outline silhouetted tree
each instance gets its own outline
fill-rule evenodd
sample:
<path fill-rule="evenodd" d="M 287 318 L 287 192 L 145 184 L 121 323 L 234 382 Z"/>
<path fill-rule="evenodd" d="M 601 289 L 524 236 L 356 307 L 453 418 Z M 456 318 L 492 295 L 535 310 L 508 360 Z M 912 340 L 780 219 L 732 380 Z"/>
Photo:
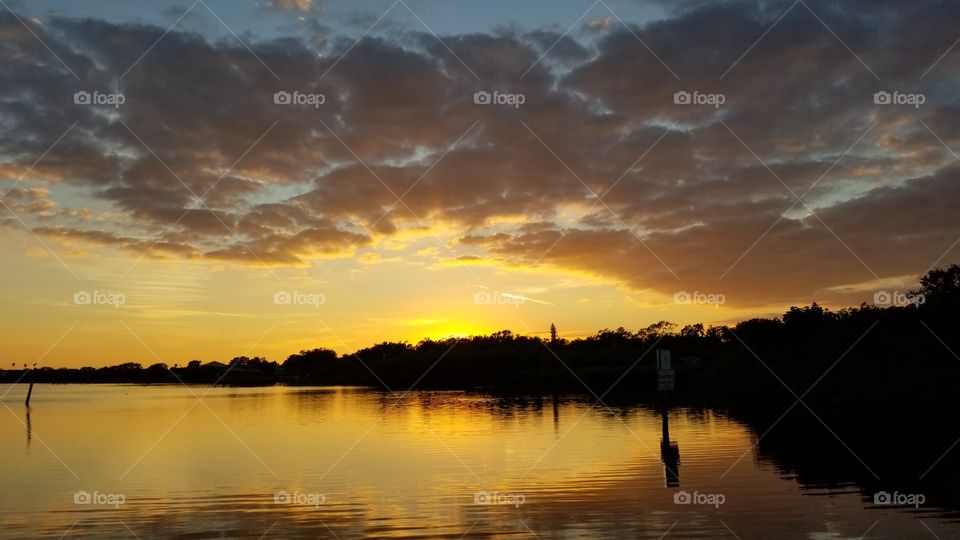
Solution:
<path fill-rule="evenodd" d="M 335 351 L 324 348 L 316 348 L 318 349 L 304 350 L 297 354 L 291 355 L 282 365 L 285 373 L 289 375 L 314 378 L 332 369 L 338 360 Z"/>
<path fill-rule="evenodd" d="M 167 364 L 163 363 L 155 363 L 146 369 L 143 374 L 147 382 L 155 382 L 168 381 L 174 379 Z"/>
<path fill-rule="evenodd" d="M 705 333 L 704 331 L 704 327 L 702 323 L 697 323 L 692 325 L 688 325 L 681 329 L 680 335 L 684 337 L 692 337 L 699 338 L 704 337 Z"/>
<path fill-rule="evenodd" d="M 913 294 L 922 294 L 926 304 L 937 305 L 957 305 L 960 301 L 960 265 L 953 264 L 947 267 L 931 270 L 921 278 L 921 289 Z"/>
<path fill-rule="evenodd" d="M 678 331 L 675 324 L 663 320 L 634 332 L 623 327 L 602 330 L 589 337 L 570 340 L 558 338 L 555 323 L 550 325 L 549 348 L 542 337 L 517 335 L 508 330 L 468 338 L 424 339 L 416 344 L 383 342 L 340 357 L 330 349 L 305 350 L 290 356 L 282 366 L 262 358 L 236 357 L 227 364 L 191 360 L 184 368 L 155 364 L 146 369 L 133 362 L 100 368 L 63 369 L 39 368 L 28 376 L 38 382 L 173 382 L 171 372 L 184 382 L 236 384 L 355 384 L 394 388 L 417 387 L 493 387 L 549 390 L 617 387 L 635 397 L 655 392 L 655 365 L 643 359 L 654 346 L 672 350 L 677 377 L 685 382 L 676 392 L 698 399 L 751 400 L 768 408 L 773 399 L 795 400 L 785 386 L 798 392 L 813 388 L 803 401 L 870 400 L 952 398 L 960 384 L 960 372 L 948 351 L 960 349 L 960 335 L 956 331 L 960 306 L 960 266 L 954 265 L 930 271 L 919 279 L 926 302 L 918 308 L 862 306 L 833 311 L 818 304 L 790 308 L 779 318 L 758 318 L 742 321 L 732 327 L 689 324 Z M 28 365 L 21 370 L 0 370 L 0 378 L 7 383 L 23 379 Z"/>

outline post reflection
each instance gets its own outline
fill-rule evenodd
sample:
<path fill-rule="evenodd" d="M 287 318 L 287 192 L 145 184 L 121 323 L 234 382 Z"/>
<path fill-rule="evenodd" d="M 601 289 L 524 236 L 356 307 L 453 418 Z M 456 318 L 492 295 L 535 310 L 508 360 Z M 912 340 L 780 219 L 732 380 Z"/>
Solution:
<path fill-rule="evenodd" d="M 26 409 L 25 423 L 26 433 L 26 445 L 29 449 L 31 442 L 32 436 L 31 421 L 30 410 L 29 405 Z"/>
<path fill-rule="evenodd" d="M 554 430 L 554 436 L 559 438 L 559 400 L 558 396 L 555 392 L 552 397 L 553 424 Z"/>
<path fill-rule="evenodd" d="M 662 437 L 660 445 L 661 455 L 661 460 L 664 465 L 665 486 L 669 488 L 679 487 L 679 468 L 680 456 L 678 444 L 670 440 L 668 411 L 668 407 L 665 406 L 661 408 L 662 425 Z"/>

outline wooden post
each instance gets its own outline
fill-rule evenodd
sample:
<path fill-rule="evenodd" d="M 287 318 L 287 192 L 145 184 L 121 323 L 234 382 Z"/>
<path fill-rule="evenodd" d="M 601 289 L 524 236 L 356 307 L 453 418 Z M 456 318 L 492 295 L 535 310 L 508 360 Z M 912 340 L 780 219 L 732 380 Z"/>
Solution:
<path fill-rule="evenodd" d="M 26 407 L 29 407 L 33 388 L 34 384 L 32 381 L 29 386 L 28 393 L 26 397 L 25 404 Z"/>

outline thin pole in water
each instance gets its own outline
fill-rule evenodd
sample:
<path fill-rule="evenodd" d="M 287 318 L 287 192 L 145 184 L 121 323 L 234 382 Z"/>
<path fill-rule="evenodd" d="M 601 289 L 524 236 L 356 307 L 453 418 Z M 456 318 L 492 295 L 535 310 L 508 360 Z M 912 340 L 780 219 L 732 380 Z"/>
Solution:
<path fill-rule="evenodd" d="M 29 407 L 33 388 L 34 384 L 35 383 L 31 382 L 29 387 L 27 397 L 26 395 L 25 406 Z"/>

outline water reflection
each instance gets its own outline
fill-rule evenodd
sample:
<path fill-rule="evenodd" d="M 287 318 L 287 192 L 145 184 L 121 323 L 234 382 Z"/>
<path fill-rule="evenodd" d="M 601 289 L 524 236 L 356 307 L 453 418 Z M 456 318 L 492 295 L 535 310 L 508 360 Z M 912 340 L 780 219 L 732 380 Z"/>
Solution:
<path fill-rule="evenodd" d="M 25 419 L 26 441 L 26 447 L 29 449 L 31 443 L 32 435 L 31 422 L 30 409 L 28 405 L 25 409 Z"/>
<path fill-rule="evenodd" d="M 128 528 L 140 537 L 209 536 L 256 538 L 466 537 L 629 537 L 670 538 L 761 537 L 859 538 L 879 519 L 870 537 L 921 538 L 928 526 L 943 538 L 959 534 L 943 505 L 911 511 L 873 508 L 866 495 L 873 486 L 850 481 L 853 467 L 836 454 L 830 458 L 847 466 L 839 472 L 815 463 L 825 458 L 817 452 L 786 452 L 787 444 L 828 445 L 829 432 L 812 430 L 787 417 L 784 431 L 774 431 L 754 448 L 762 432 L 709 409 L 622 404 L 609 411 L 575 396 L 495 396 L 456 392 L 412 392 L 404 396 L 353 388 L 214 388 L 199 405 L 195 398 L 207 390 L 178 387 L 60 386 L 44 388 L 27 411 L 15 408 L 0 417 L 0 489 L 0 531 L 16 537 L 130 536 Z M 678 440 L 684 444 L 684 490 L 691 494 L 724 496 L 724 504 L 678 504 L 680 461 Z M 117 507 L 73 503 L 76 492 L 125 495 L 125 503 Z M 885 478 L 889 470 L 878 460 L 877 470 Z M 33 433 L 30 415 L 37 417 L 38 433 Z M 833 478 L 827 484 L 811 470 Z M 34 436 L 45 444 L 29 445 Z M 28 446 L 21 443 L 26 426 Z M 850 437 L 858 449 L 863 441 Z"/>
<path fill-rule="evenodd" d="M 680 483 L 679 470 L 680 455 L 678 443 L 670 441 L 668 408 L 664 405 L 661 409 L 662 435 L 660 444 L 661 460 L 664 466 L 665 483 L 666 487 L 679 487 Z"/>
<path fill-rule="evenodd" d="M 552 396 L 552 406 L 553 418 L 554 432 L 555 436 L 559 437 L 559 397 L 555 392 Z"/>

